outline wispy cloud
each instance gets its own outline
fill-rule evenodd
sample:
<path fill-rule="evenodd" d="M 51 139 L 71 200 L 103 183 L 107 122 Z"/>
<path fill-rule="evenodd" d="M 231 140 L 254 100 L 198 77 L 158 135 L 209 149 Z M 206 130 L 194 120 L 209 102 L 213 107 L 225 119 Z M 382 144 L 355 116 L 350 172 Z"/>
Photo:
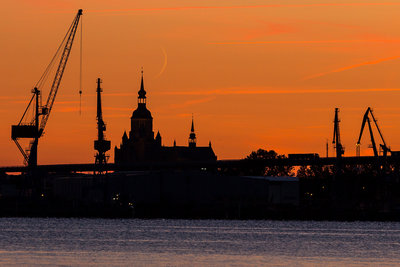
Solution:
<path fill-rule="evenodd" d="M 199 104 L 209 102 L 215 99 L 215 97 L 208 97 L 206 98 L 198 99 L 186 101 L 180 104 L 173 104 L 172 103 L 171 108 L 181 108 L 191 106 L 197 104 Z"/>
<path fill-rule="evenodd" d="M 400 6 L 400 3 L 388 2 L 379 2 L 375 3 L 329 3 L 307 4 L 278 4 L 256 5 L 249 5 L 227 6 L 192 6 L 170 7 L 165 7 L 137 8 L 115 9 L 89 10 L 85 12 L 99 13 L 114 12 L 126 12 L 149 11 L 178 11 L 185 10 L 208 9 L 241 9 L 264 8 L 284 8 L 321 7 L 349 7 L 372 6 Z"/>
<path fill-rule="evenodd" d="M 187 117 L 191 117 L 193 115 L 190 113 L 181 113 L 176 115 L 178 116 L 176 117 L 183 117 L 183 118 Z"/>
<path fill-rule="evenodd" d="M 383 58 L 371 61 L 369 61 L 352 65 L 340 68 L 325 72 L 312 75 L 305 77 L 301 80 L 308 80 L 316 78 L 330 74 L 335 73 L 341 72 L 352 69 L 364 66 L 377 64 L 383 62 L 400 58 L 400 56 L 393 56 L 391 57 Z"/>
<path fill-rule="evenodd" d="M 104 117 L 109 118 L 127 118 L 127 114 L 108 114 Z"/>
<path fill-rule="evenodd" d="M 167 95 L 196 95 L 200 96 L 213 95 L 254 95 L 277 94 L 312 94 L 335 93 L 348 93 L 371 92 L 395 92 L 400 91 L 400 88 L 382 88 L 360 89 L 314 89 L 316 90 L 308 89 L 257 89 L 229 88 L 224 89 L 208 90 L 184 91 L 172 91 L 160 93 Z"/>
<path fill-rule="evenodd" d="M 78 107 L 63 107 L 58 109 L 57 108 L 57 112 L 63 113 L 74 112 L 79 112 L 80 110 L 80 108 Z"/>
<path fill-rule="evenodd" d="M 91 106 L 78 107 L 80 106 L 78 105 L 74 106 L 66 106 L 56 107 L 57 111 L 55 112 L 65 113 L 74 112 L 78 112 L 83 111 L 81 112 L 88 111 L 96 109 L 95 108 Z"/>
<path fill-rule="evenodd" d="M 11 101 L 12 103 L 19 104 L 24 103 L 25 104 L 29 103 L 29 100 L 14 100 L 16 101 Z"/>
<path fill-rule="evenodd" d="M 76 104 L 77 107 L 79 107 L 79 101 L 57 101 L 55 104 L 56 106 L 61 105 L 67 105 Z M 11 101 L 11 103 L 20 104 L 27 104 L 30 102 L 27 100 L 17 100 L 15 101 Z M 84 104 L 83 101 L 82 104 Z M 32 106 L 33 108 L 33 105 Z"/>
<path fill-rule="evenodd" d="M 105 107 L 102 109 L 106 110 L 119 111 L 132 111 L 132 108 L 127 108 L 111 107 Z"/>
<path fill-rule="evenodd" d="M 56 104 L 59 105 L 74 104 L 78 104 L 81 102 L 77 101 L 56 101 Z M 83 101 L 82 104 L 84 104 Z"/>
<path fill-rule="evenodd" d="M 104 93 L 101 95 L 108 96 L 118 96 L 116 97 L 123 96 L 136 96 L 139 94 L 135 93 Z"/>
<path fill-rule="evenodd" d="M 116 97 L 123 96 L 136 96 L 138 95 L 136 91 L 136 93 L 132 92 L 133 93 L 102 93 L 102 96 L 118 96 Z M 95 93 L 87 93 L 83 95 L 86 97 L 93 97 L 98 95 Z M 78 96 L 75 94 L 65 94 L 64 97 L 72 97 L 76 98 Z M 111 89 L 110 91 L 112 91 Z"/>
<path fill-rule="evenodd" d="M 303 40 L 281 41 L 244 41 L 222 42 L 212 42 L 207 44 L 222 45 L 244 45 L 265 44 L 326 44 L 333 43 L 331 44 L 340 43 L 396 43 L 400 42 L 400 39 L 355 39 L 351 40 Z"/>

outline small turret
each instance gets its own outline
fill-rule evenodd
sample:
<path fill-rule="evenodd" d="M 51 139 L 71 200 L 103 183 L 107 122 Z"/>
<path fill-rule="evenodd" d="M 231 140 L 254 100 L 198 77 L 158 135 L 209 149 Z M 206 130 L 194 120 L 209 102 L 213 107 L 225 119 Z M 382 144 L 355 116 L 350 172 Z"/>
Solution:
<path fill-rule="evenodd" d="M 157 146 L 161 147 L 162 141 L 161 135 L 160 134 L 158 130 L 155 140 L 156 146 Z"/>
<path fill-rule="evenodd" d="M 123 144 L 127 143 L 128 139 L 128 137 L 126 132 L 125 130 L 122 138 L 122 144 Z"/>

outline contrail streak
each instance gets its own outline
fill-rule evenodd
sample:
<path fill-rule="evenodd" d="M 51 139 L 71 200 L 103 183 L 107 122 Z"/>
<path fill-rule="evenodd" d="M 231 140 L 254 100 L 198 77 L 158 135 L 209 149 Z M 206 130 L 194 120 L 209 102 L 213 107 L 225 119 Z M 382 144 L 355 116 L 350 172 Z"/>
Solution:
<path fill-rule="evenodd" d="M 297 7 L 346 7 L 371 6 L 399 6 L 400 3 L 386 2 L 382 3 L 331 3 L 309 4 L 280 4 L 258 5 L 253 5 L 231 6 L 195 6 L 173 7 L 169 7 L 147 8 L 139 8 L 117 9 L 91 10 L 85 11 L 88 12 L 98 13 L 107 12 L 123 12 L 146 11 L 173 11 L 201 9 L 240 9 L 263 8 L 271 8 L 292 7 L 296 8 Z"/>
<path fill-rule="evenodd" d="M 348 66 L 340 68 L 326 72 L 321 73 L 308 76 L 302 79 L 304 82 L 304 80 L 308 80 L 316 78 L 330 74 L 335 73 L 336 73 L 352 69 L 368 65 L 372 65 L 387 61 L 392 60 L 394 60 L 400 58 L 400 56 L 391 56 L 393 57 L 382 58 L 377 60 L 365 62 Z"/>
<path fill-rule="evenodd" d="M 198 99 L 186 101 L 186 102 L 179 104 L 172 104 L 171 107 L 174 108 L 181 108 L 191 106 L 196 104 L 200 104 L 209 102 L 215 99 L 215 97 L 208 97 L 206 98 Z"/>
<path fill-rule="evenodd" d="M 224 45 L 242 45 L 263 44 L 315 44 L 336 43 L 362 43 L 366 42 L 373 43 L 377 42 L 386 43 L 395 43 L 400 42 L 400 39 L 356 39 L 354 40 L 307 40 L 295 41 L 297 40 L 291 41 L 246 41 L 224 42 L 215 42 L 209 43 L 207 44 Z"/>
<path fill-rule="evenodd" d="M 369 89 L 319 89 L 315 90 L 301 89 L 293 89 L 289 90 L 285 89 L 281 90 L 277 89 L 242 89 L 227 89 L 207 90 L 203 91 L 199 90 L 195 91 L 172 91 L 160 93 L 160 94 L 165 95 L 253 95 L 276 94 L 310 94 L 333 93 L 344 93 L 367 92 L 396 92 L 400 91 L 400 88 L 373 88 Z"/>

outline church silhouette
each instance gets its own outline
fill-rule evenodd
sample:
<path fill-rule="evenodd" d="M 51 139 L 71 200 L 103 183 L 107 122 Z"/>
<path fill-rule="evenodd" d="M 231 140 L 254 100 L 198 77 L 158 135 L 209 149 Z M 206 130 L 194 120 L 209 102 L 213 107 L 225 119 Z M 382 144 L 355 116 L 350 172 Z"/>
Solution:
<path fill-rule="evenodd" d="M 138 92 L 138 105 L 137 109 L 133 111 L 131 118 L 131 129 L 128 136 L 125 130 L 120 147 L 115 146 L 115 163 L 117 164 L 126 165 L 130 163 L 140 162 L 159 161 L 177 162 L 186 161 L 215 161 L 217 158 L 211 146 L 211 141 L 208 146 L 202 147 L 196 146 L 196 136 L 194 128 L 194 122 L 192 117 L 191 131 L 189 135 L 188 146 L 177 146 L 175 141 L 172 147 L 163 146 L 161 136 L 158 130 L 156 137 L 154 139 L 153 122 L 153 118 L 150 111 L 146 108 L 146 92 L 144 88 L 143 75 L 143 70 L 142 73 L 140 90 Z"/>

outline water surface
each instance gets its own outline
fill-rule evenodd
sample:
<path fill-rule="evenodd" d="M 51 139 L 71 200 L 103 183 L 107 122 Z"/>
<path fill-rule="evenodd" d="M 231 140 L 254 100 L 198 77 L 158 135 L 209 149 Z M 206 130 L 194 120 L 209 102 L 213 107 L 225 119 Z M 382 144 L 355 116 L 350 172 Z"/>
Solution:
<path fill-rule="evenodd" d="M 400 266 L 400 223 L 394 222 L 324 222 L 302 221 L 235 221 L 213 220 L 149 220 L 127 219 L 82 219 L 0 218 L 0 265 L 17 266 L 25 265 L 98 266 L 249 266 L 344 266 Z"/>

